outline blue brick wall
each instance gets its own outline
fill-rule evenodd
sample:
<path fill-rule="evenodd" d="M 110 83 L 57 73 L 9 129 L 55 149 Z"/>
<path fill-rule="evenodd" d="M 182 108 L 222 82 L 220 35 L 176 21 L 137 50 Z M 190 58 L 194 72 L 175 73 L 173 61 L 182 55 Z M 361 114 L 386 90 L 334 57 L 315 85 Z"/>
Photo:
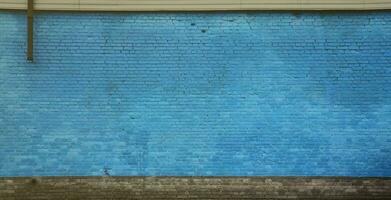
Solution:
<path fill-rule="evenodd" d="M 0 11 L 0 176 L 63 175 L 296 175 L 391 176 L 391 12 L 316 12 L 294 13 L 285 12 L 181 13 L 81 13 L 41 12 L 35 18 L 35 63 L 30 64 L 25 61 L 26 33 L 26 20 L 23 12 Z"/>

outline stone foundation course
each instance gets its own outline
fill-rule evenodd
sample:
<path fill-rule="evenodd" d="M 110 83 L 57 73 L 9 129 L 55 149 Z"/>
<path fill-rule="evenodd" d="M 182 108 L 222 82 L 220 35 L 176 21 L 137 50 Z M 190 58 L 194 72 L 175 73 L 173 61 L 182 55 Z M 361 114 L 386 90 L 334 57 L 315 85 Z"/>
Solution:
<path fill-rule="evenodd" d="M 81 199 L 85 200 L 122 199 L 331 199 L 391 199 L 391 178 L 358 178 L 336 177 L 25 177 L 21 178 L 0 178 L 0 199 L 3 200 L 42 200 L 72 200 Z"/>

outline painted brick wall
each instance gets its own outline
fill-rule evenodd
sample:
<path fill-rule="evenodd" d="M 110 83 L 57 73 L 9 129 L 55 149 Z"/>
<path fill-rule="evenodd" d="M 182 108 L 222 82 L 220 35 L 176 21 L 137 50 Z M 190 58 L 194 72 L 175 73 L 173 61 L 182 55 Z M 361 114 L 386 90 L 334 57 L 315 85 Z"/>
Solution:
<path fill-rule="evenodd" d="M 26 30 L 25 14 L 21 12 L 0 11 L 0 176 L 58 175 L 331 175 L 354 176 L 391 176 L 391 12 L 338 12 L 328 13 L 316 12 L 294 13 L 285 12 L 179 13 L 60 13 L 40 12 L 35 22 L 35 63 L 31 64 L 25 62 Z"/>

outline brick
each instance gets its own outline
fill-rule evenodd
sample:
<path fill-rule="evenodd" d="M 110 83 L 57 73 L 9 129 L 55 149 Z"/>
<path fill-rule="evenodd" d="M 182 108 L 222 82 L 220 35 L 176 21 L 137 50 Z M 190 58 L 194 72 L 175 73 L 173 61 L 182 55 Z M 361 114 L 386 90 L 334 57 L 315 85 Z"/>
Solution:
<path fill-rule="evenodd" d="M 122 199 L 235 199 L 311 199 L 334 200 L 380 199 L 384 200 L 391 199 L 391 179 L 387 178 L 359 178 L 337 177 L 30 177 L 18 178 L 0 178 L 0 198 L 6 200 L 20 200 L 41 199 L 56 200 L 65 199 L 69 200 L 78 199 L 92 200 L 109 199 L 117 200 Z"/>
<path fill-rule="evenodd" d="M 360 12 L 230 12 L 117 13 L 38 12 L 35 21 L 35 63 L 27 63 L 25 59 L 26 43 L 26 13 L 14 11 L 0 11 L 0 176 L 100 176 L 105 175 L 194 176 L 391 176 L 391 86 L 391 13 L 386 11 Z"/>

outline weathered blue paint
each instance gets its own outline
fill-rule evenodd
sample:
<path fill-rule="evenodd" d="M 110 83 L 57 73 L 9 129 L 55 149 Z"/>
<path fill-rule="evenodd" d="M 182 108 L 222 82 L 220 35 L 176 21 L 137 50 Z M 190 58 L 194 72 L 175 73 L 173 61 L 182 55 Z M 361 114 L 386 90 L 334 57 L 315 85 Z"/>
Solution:
<path fill-rule="evenodd" d="M 314 12 L 292 14 L 287 12 L 205 13 L 38 13 L 35 23 L 35 63 L 30 64 L 25 61 L 26 23 L 24 13 L 0 11 L 0 176 L 59 175 L 331 175 L 354 176 L 391 176 L 391 12 L 328 13 Z"/>

